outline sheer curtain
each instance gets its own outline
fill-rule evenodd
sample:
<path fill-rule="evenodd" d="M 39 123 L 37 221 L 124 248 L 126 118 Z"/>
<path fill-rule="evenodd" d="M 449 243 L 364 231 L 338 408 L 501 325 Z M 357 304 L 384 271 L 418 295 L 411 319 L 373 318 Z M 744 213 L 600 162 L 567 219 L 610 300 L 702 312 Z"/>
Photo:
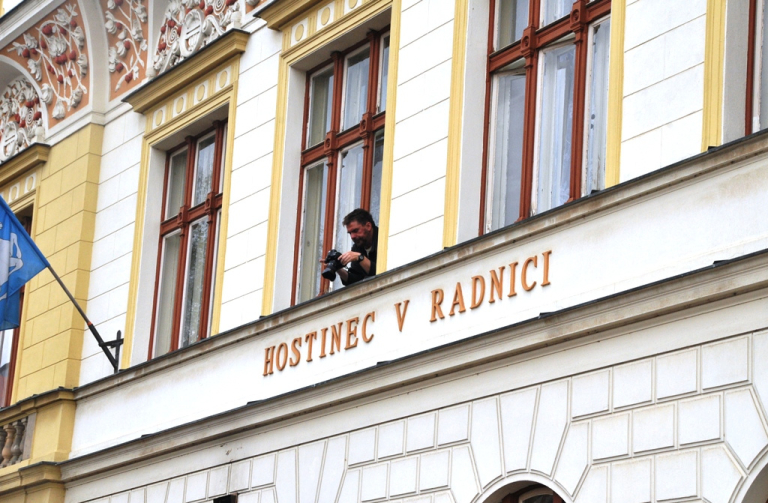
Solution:
<path fill-rule="evenodd" d="M 305 172 L 305 193 L 302 219 L 301 252 L 298 295 L 298 300 L 302 302 L 310 299 L 319 293 L 321 265 L 319 261 L 323 258 L 323 239 L 326 205 L 327 181 L 327 166 L 324 162 L 307 168 Z"/>

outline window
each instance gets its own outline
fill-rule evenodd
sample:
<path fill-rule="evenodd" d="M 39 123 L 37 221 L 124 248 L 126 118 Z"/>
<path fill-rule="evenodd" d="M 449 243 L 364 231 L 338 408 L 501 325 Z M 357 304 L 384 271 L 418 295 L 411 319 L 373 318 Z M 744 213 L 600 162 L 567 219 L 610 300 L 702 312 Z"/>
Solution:
<path fill-rule="evenodd" d="M 164 183 L 156 285 L 150 357 L 161 355 L 188 345 L 209 335 L 211 316 L 214 271 L 216 259 L 222 202 L 222 174 L 226 133 L 226 123 L 216 122 L 213 127 L 198 137 L 188 137 L 184 144 L 167 153 Z"/>
<path fill-rule="evenodd" d="M 346 214 L 359 207 L 369 210 L 377 223 L 379 218 L 385 116 L 387 95 L 386 90 L 389 50 L 389 33 L 371 31 L 366 40 L 342 52 L 334 53 L 332 59 L 307 74 L 303 132 L 299 194 L 300 205 L 297 226 L 295 262 L 292 300 L 296 303 L 308 300 L 317 295 L 341 286 L 340 282 L 332 285 L 321 277 L 322 265 L 320 261 L 330 249 L 350 250 L 352 243 L 340 221 Z"/>
<path fill-rule="evenodd" d="M 604 188 L 605 172 L 610 24 L 610 0 L 492 0 L 487 93 L 486 130 L 480 224 L 481 232 L 488 232 L 511 224 L 522 218 L 554 208 L 579 197 Z"/>
<path fill-rule="evenodd" d="M 768 30 L 765 25 L 767 4 L 766 0 L 749 0 L 749 16 L 747 62 L 747 80 L 746 103 L 745 134 L 749 134 L 768 128 Z"/>

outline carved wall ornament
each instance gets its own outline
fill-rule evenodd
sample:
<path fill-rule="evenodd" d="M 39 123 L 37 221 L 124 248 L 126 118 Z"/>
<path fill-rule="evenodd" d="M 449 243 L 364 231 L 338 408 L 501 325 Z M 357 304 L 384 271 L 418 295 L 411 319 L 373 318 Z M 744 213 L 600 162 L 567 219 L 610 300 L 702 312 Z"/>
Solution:
<path fill-rule="evenodd" d="M 40 104 L 41 100 L 33 85 L 24 77 L 18 77 L 9 83 L 0 96 L 0 162 L 4 161 L 18 153 L 37 141 L 44 141 L 43 115 Z"/>
<path fill-rule="evenodd" d="M 178 64 L 218 38 L 231 28 L 240 28 L 241 19 L 240 4 L 239 0 L 171 0 L 166 11 L 163 24 L 160 28 L 160 35 L 153 60 L 153 66 L 148 70 L 151 77 L 158 75 Z"/>
<path fill-rule="evenodd" d="M 15 59 L 26 66 L 32 78 L 41 83 L 41 94 L 39 98 L 49 109 L 54 119 L 61 120 L 80 105 L 88 92 L 87 78 L 89 67 L 89 62 L 86 44 L 86 38 L 77 4 L 73 2 L 64 5 L 16 40 L 7 51 L 13 53 Z"/>
<path fill-rule="evenodd" d="M 113 99 L 135 85 L 142 80 L 146 73 L 146 65 L 148 45 L 146 34 L 148 29 L 148 10 L 145 4 L 146 0 L 102 0 L 102 7 L 104 11 L 105 25 L 109 45 L 108 54 L 108 69 L 111 75 L 110 84 L 110 99 Z"/>

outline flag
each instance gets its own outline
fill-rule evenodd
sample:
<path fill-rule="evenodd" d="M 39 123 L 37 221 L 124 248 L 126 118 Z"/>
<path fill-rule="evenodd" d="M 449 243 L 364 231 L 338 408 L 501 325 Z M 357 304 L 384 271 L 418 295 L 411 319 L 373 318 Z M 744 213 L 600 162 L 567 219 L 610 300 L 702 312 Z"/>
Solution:
<path fill-rule="evenodd" d="M 37 247 L 2 197 L 0 197 L 0 331 L 19 327 L 19 312 L 20 290 L 24 285 L 41 271 L 49 266 L 48 261 Z"/>

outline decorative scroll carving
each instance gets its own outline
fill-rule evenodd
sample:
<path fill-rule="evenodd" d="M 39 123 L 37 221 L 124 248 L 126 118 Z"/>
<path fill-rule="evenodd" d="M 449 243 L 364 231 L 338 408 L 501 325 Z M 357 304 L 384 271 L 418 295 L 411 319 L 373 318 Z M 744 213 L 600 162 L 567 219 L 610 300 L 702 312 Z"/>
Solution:
<path fill-rule="evenodd" d="M 27 67 L 32 78 L 41 83 L 41 92 L 40 99 L 50 108 L 52 117 L 57 120 L 62 120 L 82 103 L 88 91 L 87 82 L 89 63 L 86 45 L 86 38 L 77 4 L 73 2 L 65 4 L 33 28 L 22 35 L 7 51 L 14 53 L 16 59 Z"/>
<path fill-rule="evenodd" d="M 4 425 L 0 430 L 0 446 L 2 446 L 0 464 L 0 468 L 10 466 L 29 458 L 30 452 L 30 448 L 27 435 L 30 417 L 28 416 Z"/>
<path fill-rule="evenodd" d="M 229 29 L 239 27 L 241 20 L 240 4 L 239 0 L 171 0 L 166 11 L 163 24 L 160 28 L 160 35 L 152 66 L 149 70 L 150 76 L 155 76 L 173 67 L 191 56 L 203 47 L 217 39 Z"/>
<path fill-rule="evenodd" d="M 43 116 L 40 104 L 40 99 L 33 85 L 24 77 L 18 77 L 9 83 L 0 96 L 0 162 L 13 156 L 36 141 L 42 141 L 44 137 Z"/>
<path fill-rule="evenodd" d="M 146 38 L 148 14 L 145 4 L 146 0 L 102 0 L 102 7 L 105 13 L 105 27 L 109 44 L 108 55 L 108 69 L 112 75 L 110 81 L 110 98 L 113 99 L 142 80 L 146 73 L 146 66 L 148 43 Z"/>

